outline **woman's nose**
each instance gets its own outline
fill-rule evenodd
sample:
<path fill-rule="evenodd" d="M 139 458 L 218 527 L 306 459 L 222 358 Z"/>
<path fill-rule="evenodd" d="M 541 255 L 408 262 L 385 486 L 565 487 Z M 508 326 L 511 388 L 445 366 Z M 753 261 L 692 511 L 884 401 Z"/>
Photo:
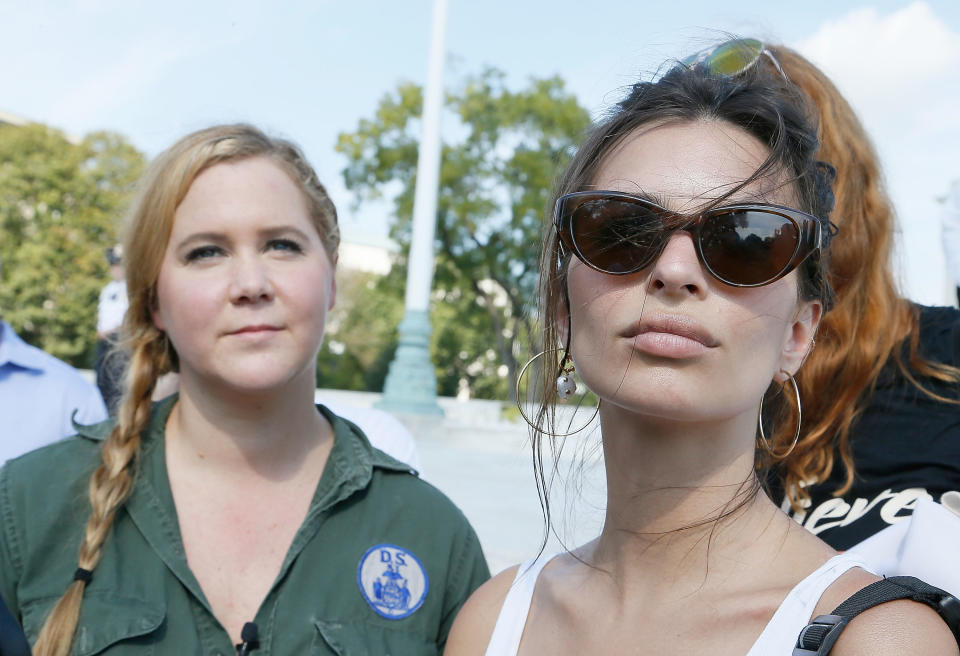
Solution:
<path fill-rule="evenodd" d="M 233 263 L 232 278 L 230 286 L 230 300 L 235 303 L 254 303 L 272 300 L 274 293 L 274 288 L 266 264 L 257 256 L 237 256 Z"/>
<path fill-rule="evenodd" d="M 682 230 L 672 234 L 660 255 L 652 266 L 649 284 L 651 293 L 686 296 L 701 296 L 707 288 L 706 274 L 697 255 L 696 246 L 690 233 Z"/>

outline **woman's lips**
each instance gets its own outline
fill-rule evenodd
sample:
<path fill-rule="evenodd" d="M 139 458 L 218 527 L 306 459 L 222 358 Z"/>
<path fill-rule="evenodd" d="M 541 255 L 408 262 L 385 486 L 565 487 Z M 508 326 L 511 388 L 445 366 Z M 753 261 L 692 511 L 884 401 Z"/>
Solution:
<path fill-rule="evenodd" d="M 707 329 L 691 318 L 683 315 L 657 315 L 637 322 L 623 332 L 622 336 L 632 340 L 634 348 L 649 355 L 660 357 L 679 359 L 697 357 L 717 346 L 718 342 Z"/>
<path fill-rule="evenodd" d="M 280 330 L 280 327 L 269 325 L 251 325 L 229 332 L 228 335 L 236 336 L 249 336 L 253 337 L 266 335 L 274 333 Z"/>

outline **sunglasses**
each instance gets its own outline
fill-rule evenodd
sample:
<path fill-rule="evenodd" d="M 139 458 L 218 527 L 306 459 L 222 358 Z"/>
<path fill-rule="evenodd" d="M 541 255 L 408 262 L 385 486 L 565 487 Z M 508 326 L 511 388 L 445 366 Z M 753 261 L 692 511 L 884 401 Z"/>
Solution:
<path fill-rule="evenodd" d="M 685 231 L 692 235 L 698 258 L 708 273 L 722 283 L 737 287 L 756 287 L 769 284 L 787 275 L 815 251 L 823 249 L 825 236 L 821 222 L 815 217 L 795 209 L 769 204 L 739 204 L 715 208 L 693 216 L 672 212 L 645 198 L 612 191 L 586 191 L 562 195 L 556 203 L 554 223 L 563 247 L 572 252 L 586 265 L 600 272 L 613 275 L 626 275 L 638 272 L 656 261 L 674 232 Z"/>
<path fill-rule="evenodd" d="M 680 61 L 680 65 L 689 68 L 693 68 L 701 65 L 706 67 L 711 73 L 728 77 L 734 77 L 746 71 L 756 64 L 762 57 L 767 57 L 782 77 L 789 82 L 787 77 L 780 63 L 769 49 L 760 40 L 749 38 L 741 38 L 727 41 L 696 53 Z"/>

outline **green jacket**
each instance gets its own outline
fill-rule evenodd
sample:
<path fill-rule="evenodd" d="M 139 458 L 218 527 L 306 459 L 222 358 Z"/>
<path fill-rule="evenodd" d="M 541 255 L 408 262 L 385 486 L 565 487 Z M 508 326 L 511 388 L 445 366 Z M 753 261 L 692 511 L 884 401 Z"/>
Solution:
<path fill-rule="evenodd" d="M 464 516 L 443 494 L 418 478 L 415 471 L 372 447 L 357 427 L 319 407 L 335 428 L 335 441 L 305 520 L 294 539 L 277 578 L 254 619 L 259 629 L 260 644 L 253 656 L 316 654 L 440 654 L 456 613 L 472 591 L 490 576 L 477 537 Z M 86 589 L 75 641 L 76 655 L 106 654 L 110 656 L 155 654 L 221 656 L 237 653 L 227 633 L 215 618 L 187 563 L 167 474 L 163 444 L 166 419 L 175 402 L 175 397 L 156 404 L 143 438 L 140 470 L 130 498 L 118 513 L 101 561 Z M 79 428 L 79 438 L 70 438 L 10 461 L 0 471 L 0 593 L 34 643 L 47 614 L 72 580 L 78 547 L 89 512 L 87 483 L 100 458 L 99 446 L 111 427 L 108 422 Z"/>

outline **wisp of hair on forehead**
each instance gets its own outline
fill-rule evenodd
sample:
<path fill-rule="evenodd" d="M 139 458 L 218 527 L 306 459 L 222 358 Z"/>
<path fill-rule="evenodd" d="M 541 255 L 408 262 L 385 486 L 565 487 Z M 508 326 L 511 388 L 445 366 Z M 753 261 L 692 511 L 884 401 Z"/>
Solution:
<path fill-rule="evenodd" d="M 91 511 L 78 552 L 78 567 L 87 571 L 96 570 L 115 515 L 133 488 L 140 451 L 140 433 L 147 426 L 151 409 L 151 397 L 158 377 L 178 367 L 177 356 L 169 340 L 153 323 L 152 312 L 156 304 L 156 284 L 177 208 L 200 173 L 214 165 L 265 156 L 285 172 L 303 193 L 310 217 L 332 262 L 335 258 L 340 240 L 335 207 L 301 150 L 289 141 L 273 138 L 248 124 L 209 127 L 185 136 L 156 158 L 142 179 L 137 197 L 128 216 L 124 252 L 127 260 L 126 275 L 129 304 L 122 330 L 122 346 L 131 354 L 115 425 L 101 447 L 102 462 L 92 474 L 89 486 Z M 87 582 L 78 579 L 71 583 L 46 619 L 33 652 L 37 656 L 65 656 L 70 652 Z"/>

